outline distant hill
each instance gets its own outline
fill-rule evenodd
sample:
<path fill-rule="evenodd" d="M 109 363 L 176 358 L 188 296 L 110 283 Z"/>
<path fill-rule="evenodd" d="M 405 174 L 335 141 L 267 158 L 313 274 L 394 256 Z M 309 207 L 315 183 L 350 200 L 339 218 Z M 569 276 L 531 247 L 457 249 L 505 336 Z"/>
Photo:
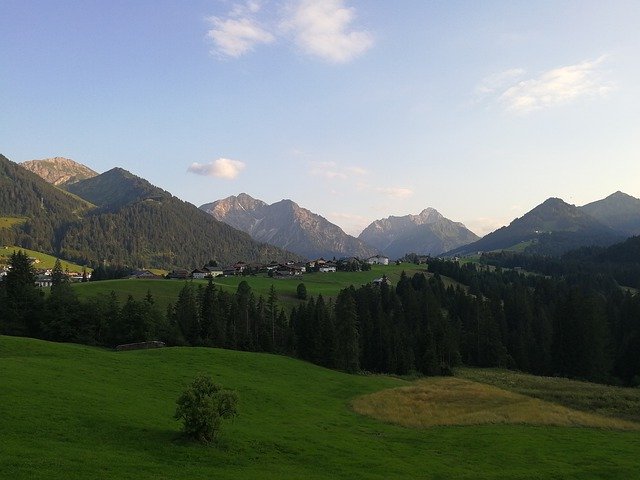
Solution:
<path fill-rule="evenodd" d="M 469 230 L 462 223 L 450 221 L 433 208 L 427 208 L 417 215 L 393 216 L 373 222 L 359 235 L 359 239 L 379 249 L 387 255 L 394 259 L 399 258 L 409 253 L 436 255 L 473 242 L 480 238 Z"/>
<path fill-rule="evenodd" d="M 291 251 L 308 258 L 327 258 L 351 256 L 365 258 L 377 254 L 378 250 L 347 234 L 339 227 L 321 216 L 301 207 L 291 200 L 282 200 L 270 205 L 241 192 L 238 196 L 233 196 L 200 206 L 200 208 L 215 218 L 247 233 L 257 241 L 266 242 Z"/>
<path fill-rule="evenodd" d="M 0 217 L 21 217 L 21 222 L 4 222 L 10 226 L 0 229 L 0 244 L 15 245 L 40 251 L 82 264 L 96 265 L 102 262 L 127 265 L 135 267 L 188 268 L 199 266 L 212 259 L 224 264 L 240 261 L 251 262 L 268 262 L 272 260 L 300 259 L 300 257 L 272 246 L 255 242 L 248 235 L 214 219 L 194 206 L 175 197 L 127 171 L 117 168 L 100 175 L 68 185 L 73 194 L 52 185 L 33 173 L 0 155 Z"/>
<path fill-rule="evenodd" d="M 581 210 L 607 226 L 628 236 L 640 235 L 640 199 L 633 197 L 622 192 L 618 191 L 601 200 L 596 201 L 580 207 Z"/>
<path fill-rule="evenodd" d="M 65 186 L 66 190 L 104 209 L 116 209 L 137 201 L 154 199 L 160 201 L 171 198 L 172 194 L 152 185 L 147 181 L 121 168 L 116 167 L 100 175 Z"/>
<path fill-rule="evenodd" d="M 252 262 L 268 262 L 274 260 L 300 259 L 294 255 L 273 246 L 254 241 L 248 235 L 214 219 L 193 205 L 180 199 L 121 168 L 114 168 L 96 177 L 79 182 L 68 187 L 73 193 L 94 203 L 99 207 L 94 215 L 89 215 L 68 230 L 59 247 L 71 259 L 83 254 L 87 242 L 93 243 L 92 251 L 98 258 L 136 266 L 150 265 L 163 268 L 200 266 L 210 259 L 227 264 L 239 261 Z"/>
<path fill-rule="evenodd" d="M 93 206 L 87 202 L 72 195 L 58 188 L 0 154 L 0 217 L 20 217 L 25 220 L 16 223 L 7 222 L 10 226 L 0 229 L 0 245 L 15 245 L 49 253 L 55 252 L 68 225 L 80 220 Z"/>
<path fill-rule="evenodd" d="M 514 248 L 518 246 L 529 253 L 535 253 L 557 255 L 581 246 L 596 245 L 607 246 L 624 239 L 625 235 L 612 229 L 594 218 L 576 206 L 568 204 L 557 198 L 550 198 L 526 214 L 475 242 L 449 251 L 446 255 L 453 255 L 466 254 L 481 251 L 489 251 Z"/>
<path fill-rule="evenodd" d="M 39 176 L 48 182 L 58 186 L 72 184 L 78 181 L 94 177 L 99 174 L 88 167 L 84 165 L 63 157 L 56 157 L 47 159 L 26 161 L 20 164 L 23 167 Z"/>

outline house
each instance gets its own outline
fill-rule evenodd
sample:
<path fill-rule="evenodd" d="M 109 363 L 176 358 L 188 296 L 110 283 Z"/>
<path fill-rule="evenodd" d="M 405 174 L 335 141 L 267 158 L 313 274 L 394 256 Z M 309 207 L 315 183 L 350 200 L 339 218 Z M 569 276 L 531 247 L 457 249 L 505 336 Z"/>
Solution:
<path fill-rule="evenodd" d="M 306 265 L 303 263 L 295 263 L 291 266 L 296 269 L 299 270 L 300 273 L 305 273 L 306 271 Z"/>
<path fill-rule="evenodd" d="M 274 272 L 274 276 L 298 276 L 302 275 L 304 267 L 297 266 L 292 263 L 290 264 L 280 265 Z"/>
<path fill-rule="evenodd" d="M 213 277 L 222 276 L 224 273 L 223 269 L 219 267 L 209 266 L 205 266 L 201 269 L 207 271 L 209 276 Z"/>
<path fill-rule="evenodd" d="M 168 279 L 170 279 L 185 280 L 189 278 L 190 273 L 188 270 L 184 269 L 178 269 L 171 271 L 167 276 Z"/>
<path fill-rule="evenodd" d="M 36 286 L 41 287 L 51 287 L 52 285 L 52 278 L 50 275 L 38 274 L 35 281 Z"/>
<path fill-rule="evenodd" d="M 242 273 L 247 269 L 248 265 L 244 262 L 240 261 L 235 264 L 234 267 L 236 271 L 237 272 L 241 274 Z"/>
<path fill-rule="evenodd" d="M 336 264 L 332 262 L 325 262 L 323 265 L 319 266 L 318 271 L 322 273 L 336 272 Z"/>
<path fill-rule="evenodd" d="M 191 277 L 194 279 L 203 279 L 209 276 L 210 275 L 208 270 L 202 269 L 194 269 L 191 273 Z"/>
<path fill-rule="evenodd" d="M 226 276 L 234 276 L 238 274 L 238 272 L 234 266 L 225 266 L 227 267 L 223 267 L 223 275 Z"/>
<path fill-rule="evenodd" d="M 384 275 L 380 278 L 375 279 L 371 282 L 375 285 L 381 286 L 383 284 L 390 285 L 390 282 L 386 275 Z"/>
<path fill-rule="evenodd" d="M 381 255 L 376 255 L 371 257 L 370 256 L 367 260 L 368 264 L 388 265 L 389 263 L 389 258 L 385 256 Z"/>
<path fill-rule="evenodd" d="M 130 277 L 130 278 L 147 279 L 160 279 L 164 277 L 155 274 L 149 270 L 143 269 L 141 270 L 137 270 L 132 273 Z M 87 278 L 89 278 L 90 274 L 88 272 L 87 274 Z"/>
<path fill-rule="evenodd" d="M 326 264 L 328 262 L 322 258 L 320 258 L 315 260 L 310 261 L 306 264 L 309 269 L 315 269 L 320 267 Z"/>

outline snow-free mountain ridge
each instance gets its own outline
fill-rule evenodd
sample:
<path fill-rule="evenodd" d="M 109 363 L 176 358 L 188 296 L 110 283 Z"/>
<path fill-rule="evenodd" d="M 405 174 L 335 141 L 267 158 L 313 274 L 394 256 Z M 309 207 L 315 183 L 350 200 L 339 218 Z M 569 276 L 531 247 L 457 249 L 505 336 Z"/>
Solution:
<path fill-rule="evenodd" d="M 255 240 L 271 244 L 309 258 L 337 258 L 351 256 L 366 258 L 379 253 L 377 249 L 366 244 L 362 241 L 345 233 L 342 229 L 321 216 L 301 207 L 293 201 L 285 199 L 270 205 L 245 193 L 202 205 L 200 208 L 215 218 L 249 234 Z"/>
<path fill-rule="evenodd" d="M 395 259 L 403 256 L 408 253 L 432 255 L 438 255 L 444 252 L 475 241 L 480 238 L 459 222 L 454 222 L 446 218 L 433 208 L 427 208 L 417 215 L 392 216 L 372 222 L 358 237 L 365 242 L 378 248 L 388 256 Z"/>

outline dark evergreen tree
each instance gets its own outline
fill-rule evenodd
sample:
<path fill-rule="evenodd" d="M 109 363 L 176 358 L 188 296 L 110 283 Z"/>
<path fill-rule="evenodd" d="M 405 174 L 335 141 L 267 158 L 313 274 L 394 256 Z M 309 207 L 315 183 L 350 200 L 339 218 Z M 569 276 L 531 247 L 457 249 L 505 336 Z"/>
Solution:
<path fill-rule="evenodd" d="M 359 334 L 357 312 L 354 289 L 353 287 L 341 291 L 337 298 L 335 308 L 336 315 L 337 361 L 338 368 L 351 373 L 357 372 L 360 368 Z"/>
<path fill-rule="evenodd" d="M 5 304 L 4 309 L 4 318 L 2 324 L 4 334 L 22 336 L 32 336 L 36 337 L 40 335 L 40 326 L 43 304 L 43 297 L 41 292 L 35 284 L 36 277 L 30 259 L 21 249 L 12 253 L 9 263 L 9 270 L 3 282 Z"/>

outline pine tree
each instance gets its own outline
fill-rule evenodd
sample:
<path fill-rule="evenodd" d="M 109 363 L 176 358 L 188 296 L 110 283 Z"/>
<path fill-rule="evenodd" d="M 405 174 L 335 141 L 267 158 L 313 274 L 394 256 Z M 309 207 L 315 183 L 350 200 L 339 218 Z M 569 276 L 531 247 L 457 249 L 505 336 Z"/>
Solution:
<path fill-rule="evenodd" d="M 359 338 L 357 313 L 353 286 L 349 289 L 342 290 L 338 296 L 335 307 L 336 317 L 336 326 L 338 343 L 337 350 L 338 368 L 351 373 L 357 372 L 360 368 L 359 359 Z"/>
<path fill-rule="evenodd" d="M 36 276 L 27 254 L 20 250 L 12 253 L 9 263 L 9 270 L 3 282 L 6 300 L 5 313 L 6 317 L 2 325 L 4 334 L 17 335 L 38 336 L 40 332 L 40 324 L 42 312 L 43 298 L 42 294 L 35 284 Z"/>

